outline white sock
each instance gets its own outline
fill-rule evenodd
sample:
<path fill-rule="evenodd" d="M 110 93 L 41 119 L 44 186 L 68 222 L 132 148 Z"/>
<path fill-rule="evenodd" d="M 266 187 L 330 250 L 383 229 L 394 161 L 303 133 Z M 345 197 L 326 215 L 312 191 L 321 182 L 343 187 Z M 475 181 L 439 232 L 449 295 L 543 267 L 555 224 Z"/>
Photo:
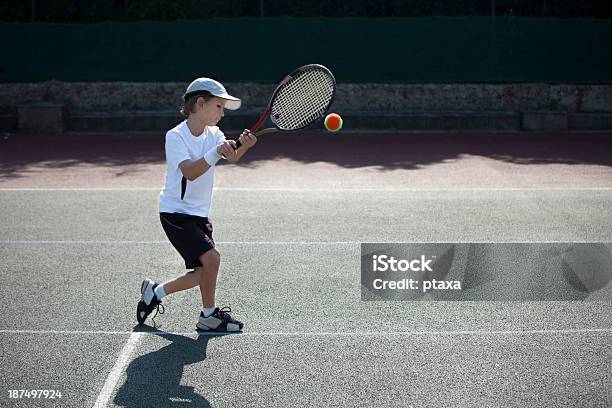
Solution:
<path fill-rule="evenodd" d="M 204 317 L 209 317 L 215 312 L 216 308 L 217 307 L 212 307 L 210 308 L 203 308 L 202 311 L 204 315 Z"/>
<path fill-rule="evenodd" d="M 157 298 L 159 300 L 166 296 L 166 293 L 164 288 L 163 285 L 158 285 L 155 289 L 154 291 Z"/>

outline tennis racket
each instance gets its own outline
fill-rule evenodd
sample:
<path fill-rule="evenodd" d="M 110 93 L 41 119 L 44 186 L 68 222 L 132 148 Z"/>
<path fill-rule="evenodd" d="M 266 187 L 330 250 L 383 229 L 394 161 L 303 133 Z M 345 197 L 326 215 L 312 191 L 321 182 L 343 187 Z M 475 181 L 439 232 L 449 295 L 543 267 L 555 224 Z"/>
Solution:
<path fill-rule="evenodd" d="M 305 128 L 324 117 L 331 104 L 336 92 L 336 81 L 331 71 L 322 65 L 314 64 L 309 64 L 296 69 L 284 78 L 276 88 L 269 102 L 265 111 L 257 122 L 249 130 L 257 136 L 276 131 L 295 131 Z M 273 126 L 258 131 L 269 116 Z M 236 148 L 241 147 L 241 142 L 236 139 Z"/>

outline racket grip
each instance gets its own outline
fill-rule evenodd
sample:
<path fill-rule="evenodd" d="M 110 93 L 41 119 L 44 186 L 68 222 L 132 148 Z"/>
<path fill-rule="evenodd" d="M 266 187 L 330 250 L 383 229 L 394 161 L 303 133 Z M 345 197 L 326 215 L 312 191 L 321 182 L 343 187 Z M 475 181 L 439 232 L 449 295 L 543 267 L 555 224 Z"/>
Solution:
<path fill-rule="evenodd" d="M 252 129 L 249 130 L 257 137 L 265 134 L 275 132 L 279 130 L 276 128 L 267 128 L 256 132 Z M 239 139 L 234 140 L 236 145 L 235 151 L 236 150 L 242 146 L 242 144 Z"/>
<path fill-rule="evenodd" d="M 236 150 L 242 146 L 242 144 L 239 138 L 235 140 L 236 144 L 236 146 L 235 150 Z M 258 126 L 250 129 L 248 130 L 255 134 L 255 130 L 260 126 Z"/>

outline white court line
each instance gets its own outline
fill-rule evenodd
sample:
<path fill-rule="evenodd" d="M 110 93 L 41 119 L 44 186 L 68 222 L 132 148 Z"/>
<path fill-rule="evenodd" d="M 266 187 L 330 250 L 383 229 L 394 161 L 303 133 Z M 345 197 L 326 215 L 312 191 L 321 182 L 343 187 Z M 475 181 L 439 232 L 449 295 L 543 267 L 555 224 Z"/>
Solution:
<path fill-rule="evenodd" d="M 119 380 L 135 349 L 137 344 L 142 336 L 142 332 L 132 332 L 127 342 L 121 351 L 120 354 L 107 378 L 103 387 L 94 405 L 94 408 L 101 408 L 106 407 Z"/>
<path fill-rule="evenodd" d="M 241 337 L 245 336 L 262 337 L 266 336 L 283 337 L 301 336 L 308 337 L 323 337 L 327 336 L 348 337 L 356 336 L 379 337 L 408 336 L 435 336 L 472 335 L 476 336 L 483 335 L 528 335 L 551 334 L 582 334 L 597 333 L 612 334 L 612 328 L 583 328 L 581 329 L 542 329 L 520 330 L 459 330 L 437 331 L 421 331 L 373 332 L 369 331 L 357 332 L 251 332 L 236 333 L 232 335 Z M 152 332 L 114 331 L 93 331 L 71 330 L 0 330 L 0 334 L 64 335 L 131 335 L 128 341 L 137 342 L 139 339 L 132 339 L 133 335 L 154 335 L 161 336 L 166 335 L 191 336 L 200 334 L 196 332 L 166 332 L 162 331 Z M 127 344 L 119 357 L 121 357 L 127 349 Z"/>
<path fill-rule="evenodd" d="M 301 245 L 309 246 L 340 245 L 381 244 L 383 245 L 388 244 L 553 244 L 557 243 L 584 244 L 608 244 L 611 242 L 602 240 L 594 241 L 563 240 L 511 241 L 477 241 L 475 240 L 465 241 L 386 241 L 368 240 L 370 241 L 216 241 L 216 245 L 276 245 L 280 246 Z M 0 240 L 0 245 L 96 245 L 100 244 L 111 245 L 144 245 L 155 244 L 153 245 L 169 244 L 168 240 L 149 240 L 145 241 L 133 240 L 24 240 Z"/>
<path fill-rule="evenodd" d="M 108 241 L 102 240 L 98 241 L 92 240 L 0 240 L 0 245 L 42 245 L 46 244 L 59 245 L 75 245 L 82 244 L 86 245 L 91 244 L 117 244 L 121 245 L 132 244 L 165 244 L 170 242 L 168 241 L 143 241 L 107 240 Z"/>
<path fill-rule="evenodd" d="M 606 186 L 602 187 L 513 187 L 487 188 L 483 187 L 447 188 L 363 188 L 307 188 L 273 187 L 215 187 L 213 191 L 262 192 L 294 192 L 307 193 L 358 192 L 502 192 L 547 191 L 612 191 L 612 187 Z M 132 188 L 127 187 L 107 188 L 102 187 L 100 188 L 0 188 L 0 192 L 14 192 L 21 191 L 25 192 L 68 191 L 161 191 L 160 187 L 152 188 L 140 188 L 136 187 Z"/>
<path fill-rule="evenodd" d="M 469 187 L 429 188 L 408 187 L 386 188 L 315 188 L 265 188 L 267 187 L 259 188 L 232 188 L 216 187 L 214 191 L 251 191 L 306 192 L 323 192 L 327 193 L 332 192 L 484 192 L 491 191 L 495 192 L 500 191 L 518 192 L 523 191 L 598 191 L 602 190 L 607 191 L 612 191 L 612 187 L 522 187 L 498 187 L 500 188 L 493 187 L 489 188 L 483 187 Z"/>
<path fill-rule="evenodd" d="M 28 192 L 32 192 L 59 191 L 157 191 L 161 191 L 161 187 L 157 188 L 147 187 L 112 187 L 104 188 L 106 187 L 94 188 L 63 188 L 60 187 L 56 188 L 0 188 L 0 192 L 17 192 L 21 191 Z"/>
<path fill-rule="evenodd" d="M 65 335 L 121 335 L 142 334 L 147 334 L 147 332 L 119 331 L 88 330 L 35 330 L 27 329 L 21 330 L 3 329 L 0 330 L 0 334 L 43 334 L 52 335 L 56 334 Z"/>
<path fill-rule="evenodd" d="M 0 240 L 0 245 L 43 245 L 47 244 L 56 245 L 103 244 L 116 245 L 165 244 L 170 244 L 167 240 L 134 241 L 128 240 L 100 241 L 92 240 Z M 216 241 L 216 245 L 354 245 L 362 243 L 357 241 Z"/>

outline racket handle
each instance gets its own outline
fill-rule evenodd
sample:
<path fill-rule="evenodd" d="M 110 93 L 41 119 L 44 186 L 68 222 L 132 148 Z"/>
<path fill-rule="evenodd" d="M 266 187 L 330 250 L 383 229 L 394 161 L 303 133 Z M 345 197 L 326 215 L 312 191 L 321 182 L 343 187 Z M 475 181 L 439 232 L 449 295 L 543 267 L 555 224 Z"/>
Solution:
<path fill-rule="evenodd" d="M 278 129 L 276 128 L 267 128 L 254 133 L 254 134 L 256 137 L 269 133 L 278 131 Z M 239 139 L 237 139 L 235 140 L 236 146 L 235 150 L 236 150 L 242 146 L 242 145 Z"/>
<path fill-rule="evenodd" d="M 252 133 L 256 135 L 255 130 L 259 128 L 261 126 L 260 122 L 264 122 L 260 119 L 260 121 L 254 126 L 250 129 L 248 130 Z M 235 142 L 236 142 L 236 146 L 235 150 L 236 150 L 242 146 L 242 144 L 239 139 L 236 139 Z M 261 116 L 264 118 L 265 120 L 265 116 Z"/>

